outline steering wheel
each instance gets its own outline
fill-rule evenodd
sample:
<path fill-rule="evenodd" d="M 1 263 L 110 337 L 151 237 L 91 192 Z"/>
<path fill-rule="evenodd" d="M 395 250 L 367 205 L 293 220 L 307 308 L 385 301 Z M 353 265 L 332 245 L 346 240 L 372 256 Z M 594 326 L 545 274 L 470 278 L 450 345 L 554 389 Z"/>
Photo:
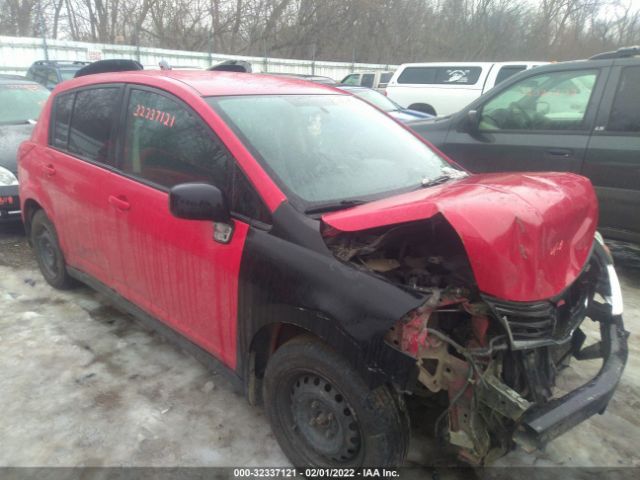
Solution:
<path fill-rule="evenodd" d="M 517 122 L 516 118 L 518 117 L 518 112 L 524 120 L 524 124 L 518 125 L 518 127 L 525 127 L 531 125 L 532 119 L 528 112 L 520 105 L 516 102 L 512 102 L 509 106 L 510 113 L 515 122 Z"/>

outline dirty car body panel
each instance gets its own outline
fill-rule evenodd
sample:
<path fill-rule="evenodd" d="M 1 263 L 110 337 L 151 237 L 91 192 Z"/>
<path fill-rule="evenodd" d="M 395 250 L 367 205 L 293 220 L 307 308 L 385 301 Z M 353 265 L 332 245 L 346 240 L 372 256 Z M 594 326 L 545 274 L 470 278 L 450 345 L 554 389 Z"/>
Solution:
<path fill-rule="evenodd" d="M 178 72 L 170 71 L 89 75 L 57 86 L 30 140 L 20 147 L 21 200 L 27 231 L 36 212 L 43 209 L 54 225 L 69 273 L 106 292 L 131 312 L 159 321 L 164 330 L 176 331 L 202 352 L 215 356 L 242 385 L 251 403 L 261 402 L 262 386 L 271 358 L 295 336 L 314 336 L 343 357 L 369 388 L 390 387 L 396 395 L 443 396 L 449 405 L 436 422 L 436 434 L 447 438 L 466 462 L 486 464 L 515 444 L 539 446 L 591 415 L 604 410 L 617 385 L 626 360 L 626 334 L 622 322 L 622 299 L 610 258 L 597 233 L 597 202 L 588 180 L 572 174 L 469 175 L 407 129 L 369 105 L 327 87 L 285 78 L 217 72 Z M 229 218 L 215 221 L 172 217 L 176 188 L 206 191 L 209 183 L 194 174 L 195 164 L 167 179 L 158 175 L 174 162 L 167 153 L 153 166 L 154 178 L 144 178 L 144 165 L 164 139 L 181 127 L 182 110 L 216 143 L 215 159 L 230 168 L 230 181 L 217 191 L 229 204 Z M 68 151 L 68 143 L 56 144 L 48 125 L 56 119 L 56 97 L 116 83 L 120 89 L 111 132 L 98 161 Z M 84 216 L 76 216 L 72 227 L 65 225 L 65 214 L 79 198 L 58 199 L 86 188 L 91 176 L 104 179 L 90 190 L 91 202 L 104 211 L 102 272 L 92 271 L 85 258 L 90 248 L 76 241 Z M 592 382 L 560 399 L 553 396 L 556 375 L 569 358 L 603 358 L 603 368 Z M 602 338 L 596 347 L 586 345 L 580 326 L 586 321 L 600 322 Z M 144 156 L 134 143 L 155 128 L 161 135 Z M 136 105 L 134 94 L 159 102 L 153 108 Z M 43 172 L 55 171 L 56 188 Z M 156 106 L 168 101 L 176 111 Z M 194 128 L 185 128 L 181 135 L 193 134 Z"/>

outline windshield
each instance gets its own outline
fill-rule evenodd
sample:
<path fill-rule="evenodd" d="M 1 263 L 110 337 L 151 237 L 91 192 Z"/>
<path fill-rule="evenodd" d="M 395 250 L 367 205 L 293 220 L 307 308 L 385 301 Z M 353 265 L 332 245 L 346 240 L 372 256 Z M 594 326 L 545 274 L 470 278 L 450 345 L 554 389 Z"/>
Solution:
<path fill-rule="evenodd" d="M 72 69 L 63 69 L 59 70 L 60 74 L 61 77 L 63 81 L 73 79 L 76 73 L 80 68 L 74 68 Z"/>
<path fill-rule="evenodd" d="M 23 84 L 4 84 L 0 85 L 0 112 L 0 124 L 17 124 L 28 123 L 29 120 L 37 120 L 41 110 L 50 93 L 47 89 L 40 85 L 25 83 Z"/>
<path fill-rule="evenodd" d="M 396 111 L 400 107 L 384 95 L 374 90 L 366 89 L 353 89 L 347 91 L 368 102 L 386 112 Z"/>
<path fill-rule="evenodd" d="M 352 96 L 342 95 L 265 95 L 254 96 L 211 97 L 207 100 L 224 118 L 285 191 L 304 201 L 305 207 L 353 199 L 370 201 L 387 193 L 418 188 L 427 180 L 439 178 L 452 170 L 449 164 L 413 135 L 384 114 Z"/>

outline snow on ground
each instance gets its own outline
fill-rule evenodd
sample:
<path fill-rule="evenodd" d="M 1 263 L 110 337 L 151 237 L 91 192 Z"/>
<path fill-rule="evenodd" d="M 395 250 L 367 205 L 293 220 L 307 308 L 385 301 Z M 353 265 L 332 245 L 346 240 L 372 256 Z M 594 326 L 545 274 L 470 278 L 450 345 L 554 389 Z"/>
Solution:
<path fill-rule="evenodd" d="M 0 449 L 0 466 L 288 466 L 288 462 L 277 445 L 262 409 L 249 406 L 222 375 L 209 371 L 190 356 L 109 305 L 100 295 L 85 287 L 63 293 L 50 288 L 40 276 L 23 236 L 18 232 L 0 233 Z M 605 415 L 596 416 L 549 444 L 544 452 L 529 454 L 517 449 L 497 462 L 499 466 L 640 466 L 640 418 L 637 413 L 640 406 L 640 271 L 622 271 L 626 328 L 631 331 L 629 361 L 621 383 Z M 416 428 L 407 465 L 432 465 L 443 460 L 426 429 Z M 585 381 L 597 371 L 598 364 L 573 363 L 563 380 L 567 386 Z"/>

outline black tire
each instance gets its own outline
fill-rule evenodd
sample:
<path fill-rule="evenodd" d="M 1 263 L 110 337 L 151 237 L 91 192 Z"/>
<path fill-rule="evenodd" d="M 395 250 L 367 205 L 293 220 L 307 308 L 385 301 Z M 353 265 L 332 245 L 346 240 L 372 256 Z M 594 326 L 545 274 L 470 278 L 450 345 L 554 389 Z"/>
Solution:
<path fill-rule="evenodd" d="M 373 467 L 399 467 L 406 457 L 410 436 L 410 429 L 408 413 L 401 398 L 386 385 L 371 390 L 346 360 L 325 344 L 312 337 L 302 336 L 289 341 L 279 348 L 269 360 L 264 379 L 264 393 L 265 407 L 274 433 L 285 454 L 296 467 L 323 467 L 346 468 Z"/>
<path fill-rule="evenodd" d="M 57 234 L 54 226 L 43 210 L 37 210 L 33 216 L 31 221 L 30 236 L 31 241 L 40 270 L 47 283 L 57 289 L 69 289 L 75 285 L 74 281 L 67 272 L 64 256 L 59 244 Z"/>
<path fill-rule="evenodd" d="M 431 105 L 423 103 L 415 103 L 410 105 L 406 108 L 413 110 L 414 110 L 425 113 L 435 116 L 437 115 L 435 110 Z"/>

